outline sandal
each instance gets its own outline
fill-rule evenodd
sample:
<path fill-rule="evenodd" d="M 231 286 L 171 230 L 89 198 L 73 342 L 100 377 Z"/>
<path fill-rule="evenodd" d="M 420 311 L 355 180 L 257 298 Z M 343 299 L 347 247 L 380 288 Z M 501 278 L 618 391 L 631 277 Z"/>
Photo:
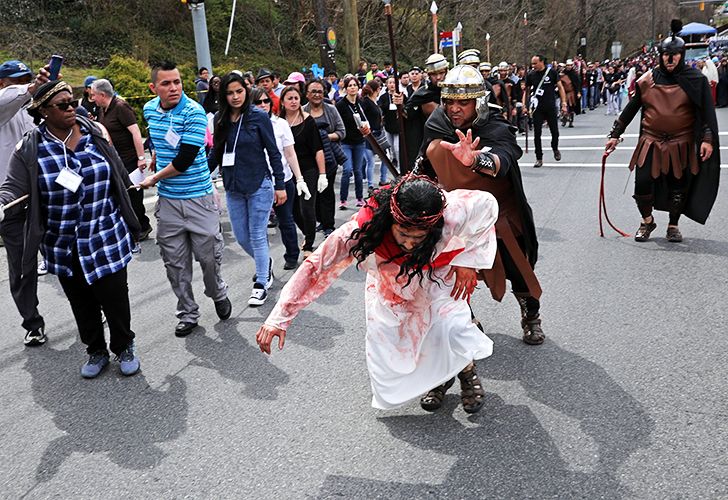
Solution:
<path fill-rule="evenodd" d="M 651 234 L 656 228 L 657 226 L 654 220 L 649 224 L 642 222 L 639 227 L 639 228 L 635 234 L 634 240 L 638 242 L 647 242 Z"/>
<path fill-rule="evenodd" d="M 542 329 L 540 317 L 530 318 L 525 317 L 521 320 L 523 332 L 523 342 L 530 345 L 542 345 L 545 339 L 545 335 Z"/>
<path fill-rule="evenodd" d="M 464 411 L 470 414 L 480 411 L 484 403 L 483 399 L 485 395 L 481 382 L 475 370 L 474 363 L 471 367 L 464 370 L 458 374 L 461 387 L 461 399 Z"/>
<path fill-rule="evenodd" d="M 428 393 L 420 399 L 420 404 L 423 409 L 430 412 L 435 411 L 441 407 L 444 400 L 445 394 L 450 387 L 454 384 L 456 378 L 452 378 L 446 382 L 446 383 L 436 387 L 428 392 Z"/>

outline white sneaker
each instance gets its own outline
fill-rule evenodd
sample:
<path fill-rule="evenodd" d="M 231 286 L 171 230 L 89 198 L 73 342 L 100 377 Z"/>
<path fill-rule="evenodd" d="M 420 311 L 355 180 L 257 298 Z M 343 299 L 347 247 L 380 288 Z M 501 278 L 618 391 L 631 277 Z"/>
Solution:
<path fill-rule="evenodd" d="M 260 306 L 264 304 L 267 298 L 267 292 L 265 288 L 260 283 L 255 283 L 248 302 L 249 306 Z"/>
<path fill-rule="evenodd" d="M 42 276 L 47 274 L 48 272 L 47 265 L 44 259 L 38 263 L 37 270 L 37 272 L 38 276 Z"/>

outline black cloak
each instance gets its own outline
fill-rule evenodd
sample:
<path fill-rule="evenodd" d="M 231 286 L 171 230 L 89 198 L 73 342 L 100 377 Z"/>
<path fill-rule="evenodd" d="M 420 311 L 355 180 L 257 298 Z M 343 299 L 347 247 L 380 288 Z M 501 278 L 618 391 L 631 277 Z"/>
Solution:
<path fill-rule="evenodd" d="M 472 126 L 473 137 L 480 137 L 480 146 L 487 146 L 492 148 L 492 152 L 501 158 L 501 167 L 497 177 L 508 177 L 513 188 L 513 195 L 517 198 L 523 227 L 523 236 L 529 261 L 533 267 L 537 263 L 538 244 L 532 210 L 528 202 L 524 191 L 521 173 L 518 162 L 522 155 L 522 151 L 517 143 L 515 133 L 516 129 L 507 122 L 498 111 L 492 111 L 486 125 Z M 426 157 L 427 148 L 433 140 L 439 139 L 454 143 L 458 141 L 454 126 L 447 116 L 443 107 L 438 107 L 431 115 L 426 123 L 424 132 L 425 136 L 420 154 L 425 158 L 421 166 L 421 172 L 435 179 L 436 174 Z M 466 129 L 461 132 L 466 133 Z"/>

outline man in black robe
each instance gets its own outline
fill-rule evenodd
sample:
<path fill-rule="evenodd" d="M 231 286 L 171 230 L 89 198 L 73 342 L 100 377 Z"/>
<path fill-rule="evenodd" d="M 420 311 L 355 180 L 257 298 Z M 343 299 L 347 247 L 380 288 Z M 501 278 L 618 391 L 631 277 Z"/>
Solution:
<path fill-rule="evenodd" d="M 677 224 L 682 214 L 699 223 L 704 224 L 717 196 L 720 173 L 719 137 L 715 109 L 708 81 L 701 72 L 685 65 L 685 42 L 677 36 L 683 25 L 678 21 L 673 21 L 670 36 L 663 40 L 659 48 L 660 54 L 659 66 L 645 73 L 637 82 L 634 95 L 614 124 L 606 145 L 606 152 L 612 152 L 620 141 L 620 137 L 638 111 L 642 109 L 640 132 L 637 146 L 629 165 L 630 170 L 636 167 L 634 200 L 643 219 L 635 235 L 635 241 L 646 242 L 656 227 L 652 209 L 669 212 L 669 218 L 666 237 L 669 242 L 681 242 L 683 238 Z"/>
<path fill-rule="evenodd" d="M 436 179 L 446 190 L 461 189 L 485 190 L 493 194 L 499 203 L 499 216 L 496 226 L 498 249 L 493 268 L 481 273 L 496 300 L 500 301 L 505 294 L 506 280 L 511 282 L 512 289 L 521 307 L 523 339 L 527 344 L 536 345 L 543 343 L 545 336 L 541 328 L 540 309 L 541 289 L 533 270 L 537 260 L 538 244 L 532 212 L 525 195 L 518 162 L 522 152 L 516 141 L 515 130 L 501 115 L 499 107 L 489 104 L 489 96 L 481 74 L 469 66 L 455 66 L 441 83 L 443 104 L 435 110 L 427 121 L 418 170 Z"/>

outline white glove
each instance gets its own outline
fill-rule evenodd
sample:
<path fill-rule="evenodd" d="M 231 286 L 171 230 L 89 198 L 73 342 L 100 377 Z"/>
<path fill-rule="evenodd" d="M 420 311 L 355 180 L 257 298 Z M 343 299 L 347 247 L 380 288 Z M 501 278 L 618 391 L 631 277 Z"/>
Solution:
<path fill-rule="evenodd" d="M 2 222 L 3 221 L 5 216 L 4 209 L 4 205 L 2 204 L 0 204 L 0 222 Z"/>
<path fill-rule="evenodd" d="M 317 190 L 319 193 L 325 190 L 328 186 L 328 181 L 326 177 L 326 174 L 319 174 L 317 185 Z"/>
<path fill-rule="evenodd" d="M 311 198 L 311 194 L 306 184 L 304 179 L 302 177 L 297 180 L 296 185 L 298 196 L 303 196 L 305 200 L 309 200 Z"/>

